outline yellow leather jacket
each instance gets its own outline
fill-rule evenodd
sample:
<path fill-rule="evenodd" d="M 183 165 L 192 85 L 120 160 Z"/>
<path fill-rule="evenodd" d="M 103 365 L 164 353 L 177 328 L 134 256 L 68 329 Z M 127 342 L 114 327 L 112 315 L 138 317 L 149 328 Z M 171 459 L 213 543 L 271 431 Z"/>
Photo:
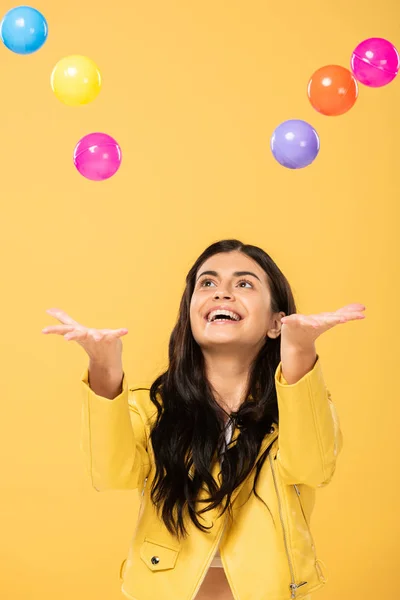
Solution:
<path fill-rule="evenodd" d="M 233 519 L 226 513 L 219 519 L 217 509 L 204 514 L 206 526 L 213 525 L 209 533 L 203 533 L 188 520 L 188 537 L 180 542 L 170 534 L 156 513 L 150 498 L 150 487 L 154 474 L 154 459 L 149 437 L 156 410 L 149 397 L 149 390 L 130 390 L 124 376 L 122 393 L 112 400 L 97 396 L 88 385 L 88 368 L 81 379 L 83 397 L 81 445 L 93 486 L 98 491 L 136 489 L 142 494 L 137 524 L 127 557 L 121 565 L 120 579 L 122 593 L 132 600 L 194 600 L 219 544 L 222 563 L 235 600 L 282 600 L 301 599 L 323 586 L 326 580 L 314 543 L 309 524 L 314 505 L 316 488 L 326 485 L 334 474 L 337 457 L 342 446 L 342 435 L 334 406 L 324 382 L 319 355 L 313 369 L 295 384 L 288 385 L 282 374 L 280 362 L 275 374 L 279 413 L 279 425 L 267 432 L 260 449 L 260 455 L 273 439 L 273 445 L 258 478 L 257 492 L 270 509 L 273 519 L 264 504 L 251 493 L 254 477 L 254 470 L 233 494 Z M 217 482 L 220 466 L 217 460 L 212 472 Z M 236 439 L 239 432 L 235 429 L 232 440 Z"/>

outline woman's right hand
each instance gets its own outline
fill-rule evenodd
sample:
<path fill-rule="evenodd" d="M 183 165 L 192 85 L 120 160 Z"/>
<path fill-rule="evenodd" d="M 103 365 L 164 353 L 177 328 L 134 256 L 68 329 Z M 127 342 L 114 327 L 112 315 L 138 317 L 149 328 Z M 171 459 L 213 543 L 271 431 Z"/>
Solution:
<path fill-rule="evenodd" d="M 124 328 L 112 330 L 113 329 L 97 329 L 85 327 L 73 319 L 66 313 L 60 309 L 54 308 L 46 310 L 46 312 L 57 319 L 62 325 L 54 325 L 46 327 L 41 332 L 45 334 L 53 334 L 62 335 L 67 340 L 75 340 L 85 350 L 93 364 L 100 365 L 104 368 L 114 369 L 122 364 L 122 342 L 120 338 L 128 333 L 128 329 Z"/>

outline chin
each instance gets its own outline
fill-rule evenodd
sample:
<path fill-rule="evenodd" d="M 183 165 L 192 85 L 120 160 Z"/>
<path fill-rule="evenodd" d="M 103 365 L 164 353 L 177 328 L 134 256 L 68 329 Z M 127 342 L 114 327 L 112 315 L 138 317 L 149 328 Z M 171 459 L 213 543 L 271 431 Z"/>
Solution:
<path fill-rule="evenodd" d="M 212 338 L 203 339 L 197 342 L 201 348 L 207 349 L 211 349 L 216 347 L 225 346 L 230 346 L 235 347 L 247 345 L 243 339 L 239 337 L 233 338 L 234 337 L 229 338 L 228 336 L 216 336 Z"/>

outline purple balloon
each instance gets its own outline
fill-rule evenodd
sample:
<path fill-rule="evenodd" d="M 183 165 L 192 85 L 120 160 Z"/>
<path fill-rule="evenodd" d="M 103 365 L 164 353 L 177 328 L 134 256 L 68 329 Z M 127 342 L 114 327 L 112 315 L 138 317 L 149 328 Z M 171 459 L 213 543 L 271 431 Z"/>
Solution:
<path fill-rule="evenodd" d="M 311 164 L 315 159 L 318 154 L 320 147 L 320 142 L 318 134 L 313 127 L 303 120 L 287 120 L 279 125 L 275 130 L 271 138 L 271 148 L 274 158 L 283 166 L 292 169 L 298 169 L 303 168 Z"/>
<path fill-rule="evenodd" d="M 75 148 L 73 158 L 75 166 L 81 175 L 88 179 L 95 181 L 101 181 L 112 177 L 117 171 L 121 164 L 122 156 L 121 149 L 115 139 L 108 135 L 103 133 L 92 133 L 83 137 L 78 143 Z"/>

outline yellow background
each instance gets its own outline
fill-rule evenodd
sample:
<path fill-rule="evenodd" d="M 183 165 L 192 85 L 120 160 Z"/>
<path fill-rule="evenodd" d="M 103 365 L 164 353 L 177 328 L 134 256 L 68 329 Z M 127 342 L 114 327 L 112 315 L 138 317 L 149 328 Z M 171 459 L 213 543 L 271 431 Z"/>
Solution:
<path fill-rule="evenodd" d="M 300 313 L 334 310 L 353 301 L 367 305 L 367 320 L 336 327 L 317 342 L 326 380 L 335 400 L 346 440 L 334 482 L 319 494 L 313 525 L 319 556 L 327 563 L 331 581 L 317 597 L 327 600 L 392 598 L 398 592 L 399 538 L 399 311 L 399 81 L 377 90 L 361 86 L 357 105 L 346 115 L 330 119 L 314 112 L 306 97 L 307 80 L 316 69 L 331 62 L 348 66 L 353 47 L 368 36 L 383 36 L 400 46 L 400 8 L 396 0 L 382 0 L 371 8 L 360 0 L 264 2 L 231 0 L 118 2 L 42 0 L 35 5 L 49 20 L 49 38 L 42 50 L 30 56 L 18 56 L 1 47 L 1 315 L 1 384 L 0 595 L 5 600 L 116 600 L 121 598 L 118 573 L 133 531 L 137 507 L 135 492 L 98 493 L 90 487 L 79 448 L 81 403 L 79 377 L 87 361 L 81 348 L 58 337 L 41 335 L 42 327 L 56 323 L 44 310 L 58 306 L 89 327 L 129 327 L 124 343 L 124 364 L 131 384 L 149 384 L 166 364 L 168 339 L 176 317 L 186 272 L 199 253 L 211 242 L 231 236 L 259 245 L 272 255 L 292 284 Z M 98 63 L 104 85 L 96 101 L 74 109 L 59 102 L 50 89 L 50 74 L 58 59 L 73 53 L 86 55 Z M 276 163 L 269 150 L 270 135 L 280 121 L 299 117 L 312 123 L 321 137 L 321 152 L 315 163 L 302 171 L 289 171 Z M 116 137 L 123 151 L 123 165 L 115 177 L 99 184 L 85 180 L 73 167 L 72 152 L 80 137 L 96 130 Z"/>

